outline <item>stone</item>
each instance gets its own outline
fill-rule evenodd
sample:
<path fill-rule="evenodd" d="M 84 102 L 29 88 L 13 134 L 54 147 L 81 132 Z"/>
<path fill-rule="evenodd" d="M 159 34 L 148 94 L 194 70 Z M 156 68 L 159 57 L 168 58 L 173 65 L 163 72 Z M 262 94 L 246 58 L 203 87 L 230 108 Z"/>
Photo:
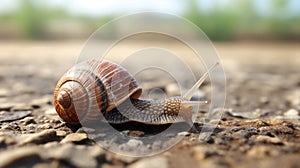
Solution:
<path fill-rule="evenodd" d="M 30 134 L 28 134 L 22 135 L 27 138 L 22 138 L 21 143 L 20 141 L 18 145 L 20 146 L 32 143 L 37 144 L 42 144 L 48 142 L 53 141 L 58 139 L 58 137 L 55 130 L 53 129 L 49 129 L 38 133 Z"/>
<path fill-rule="evenodd" d="M 89 146 L 88 148 L 90 152 L 89 153 L 90 155 L 98 160 L 104 160 L 105 158 L 105 150 L 104 150 L 98 145 L 92 145 L 94 146 Z"/>
<path fill-rule="evenodd" d="M 10 150 L 5 151 L 0 153 L 0 167 L 18 167 L 21 165 L 25 167 L 30 167 L 31 164 L 39 162 L 42 160 L 40 156 L 40 153 L 44 152 L 42 151 L 44 150 L 39 147 L 35 146 L 27 146 L 25 147 L 17 148 Z"/>
<path fill-rule="evenodd" d="M 14 111 L 9 112 L 5 111 L 1 111 L 0 114 L 0 122 L 14 121 L 17 120 L 21 119 L 30 115 L 31 115 L 32 111 L 18 111 L 12 112 Z"/>
<path fill-rule="evenodd" d="M 125 151 L 131 151 L 135 150 L 140 147 L 143 146 L 143 142 L 139 140 L 135 139 L 131 139 L 126 143 L 124 143 L 118 146 L 119 149 Z"/>
<path fill-rule="evenodd" d="M 192 151 L 192 156 L 197 160 L 202 160 L 206 158 L 206 154 L 205 154 L 207 149 L 201 146 L 197 146 L 193 148 Z"/>
<path fill-rule="evenodd" d="M 106 155 L 106 160 L 113 162 L 120 162 L 128 164 L 132 163 L 137 160 L 139 159 L 136 157 L 132 157 L 124 155 L 116 154 L 108 153 L 110 154 Z"/>
<path fill-rule="evenodd" d="M 36 124 L 36 120 L 35 122 L 34 117 L 25 117 L 24 119 L 20 120 L 20 123 L 22 123 L 26 125 L 31 124 Z"/>
<path fill-rule="evenodd" d="M 226 111 L 226 114 L 233 117 L 237 118 L 248 119 L 254 119 L 259 117 L 259 116 L 255 114 L 257 113 L 251 112 L 240 112 Z"/>
<path fill-rule="evenodd" d="M 299 111 L 298 111 L 294 109 L 292 109 L 288 110 L 288 111 L 284 113 L 284 116 L 292 117 L 295 116 L 299 116 Z"/>
<path fill-rule="evenodd" d="M 186 131 L 182 131 L 184 132 L 180 132 L 176 135 L 181 136 L 190 136 L 192 134 Z"/>
<path fill-rule="evenodd" d="M 0 136 L 0 148 L 10 146 L 8 145 L 12 145 L 16 144 L 16 141 L 13 137 L 9 136 L 5 135 L 7 136 L 2 135 L 4 136 Z"/>
<path fill-rule="evenodd" d="M 21 128 L 20 127 L 16 122 L 10 122 L 8 123 L 3 123 L 1 127 L 2 130 L 9 130 L 20 131 Z"/>
<path fill-rule="evenodd" d="M 37 128 L 41 130 L 49 129 L 52 128 L 52 125 L 48 123 L 44 123 L 46 124 L 38 125 L 38 127 Z"/>
<path fill-rule="evenodd" d="M 57 132 L 56 130 L 57 136 L 62 136 L 63 137 L 67 135 L 67 132 L 66 131 L 58 130 Z"/>
<path fill-rule="evenodd" d="M 15 106 L 19 104 L 16 103 L 1 103 L 0 106 L 0 111 L 9 111 Z"/>
<path fill-rule="evenodd" d="M 276 148 L 273 148 L 269 146 L 255 146 L 251 148 L 247 153 L 247 154 L 249 157 L 258 158 L 260 159 L 265 157 L 268 156 L 275 156 L 279 155 L 278 149 L 277 151 Z"/>
<path fill-rule="evenodd" d="M 65 144 L 63 143 L 72 143 L 70 142 L 74 143 L 78 143 L 88 139 L 88 135 L 85 133 L 72 133 L 68 135 L 59 143 Z"/>
<path fill-rule="evenodd" d="M 130 139 L 127 143 L 128 146 L 132 148 L 134 148 L 139 147 L 143 145 L 143 142 L 139 140 L 134 139 Z"/>
<path fill-rule="evenodd" d="M 25 104 L 20 104 L 20 105 L 12 107 L 11 110 L 12 111 L 16 112 L 17 111 L 32 111 L 33 110 L 32 106 Z"/>
<path fill-rule="evenodd" d="M 132 164 L 127 167 L 129 168 L 167 168 L 169 167 L 168 160 L 166 157 L 160 156 L 155 156 L 157 157 L 152 157 L 139 160 Z"/>
<path fill-rule="evenodd" d="M 76 167 L 95 167 L 97 166 L 97 162 L 95 158 L 89 154 L 90 151 L 85 147 L 84 146 L 81 148 L 69 143 L 70 144 L 59 145 L 55 147 L 49 148 L 48 152 L 44 154 L 43 153 L 43 158 L 50 160 L 54 159 L 57 160 L 63 160 L 71 165 L 75 166 Z"/>
<path fill-rule="evenodd" d="M 258 135 L 255 140 L 258 142 L 269 143 L 275 144 L 279 144 L 280 145 L 284 143 L 280 140 L 280 139 L 276 137 L 272 137 L 263 135 Z"/>

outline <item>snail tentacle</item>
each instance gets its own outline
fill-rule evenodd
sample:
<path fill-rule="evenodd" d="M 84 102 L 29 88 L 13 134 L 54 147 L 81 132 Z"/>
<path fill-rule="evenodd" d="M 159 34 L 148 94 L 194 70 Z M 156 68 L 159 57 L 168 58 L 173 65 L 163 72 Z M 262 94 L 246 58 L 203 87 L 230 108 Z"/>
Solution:
<path fill-rule="evenodd" d="M 192 96 L 194 95 L 197 90 L 201 85 L 207 78 L 209 74 L 215 67 L 219 65 L 219 62 L 216 62 L 213 66 L 209 68 L 207 72 L 195 83 L 191 89 L 187 91 L 183 97 L 184 100 L 191 100 Z"/>

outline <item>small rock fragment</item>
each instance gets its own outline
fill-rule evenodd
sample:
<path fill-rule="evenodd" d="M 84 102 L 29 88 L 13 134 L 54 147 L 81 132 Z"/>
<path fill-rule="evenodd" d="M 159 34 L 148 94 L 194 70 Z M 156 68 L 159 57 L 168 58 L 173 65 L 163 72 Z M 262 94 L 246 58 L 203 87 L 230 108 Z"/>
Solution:
<path fill-rule="evenodd" d="M 58 138 L 58 137 L 55 130 L 51 129 L 47 129 L 49 130 L 45 130 L 39 133 L 31 134 L 24 135 L 28 137 L 24 139 L 19 143 L 20 146 L 25 145 L 30 143 L 39 144 L 45 143 L 48 142 L 55 140 L 59 139 Z"/>
<path fill-rule="evenodd" d="M 20 121 L 20 122 L 26 124 L 24 125 L 32 124 L 36 124 L 36 121 L 35 123 L 34 117 L 27 117 L 21 120 Z"/>
<path fill-rule="evenodd" d="M 95 146 L 91 146 L 89 147 L 90 151 L 90 155 L 98 160 L 100 160 L 104 159 L 105 155 L 105 151 L 99 146 L 97 145 L 93 145 Z"/>
<path fill-rule="evenodd" d="M 299 112 L 298 111 L 294 109 L 291 109 L 284 113 L 284 116 L 288 116 L 291 117 L 295 116 L 299 116 Z"/>
<path fill-rule="evenodd" d="M 41 158 L 40 159 L 39 153 L 42 151 L 36 146 L 29 146 L 27 147 L 18 148 L 11 150 L 5 151 L 0 154 L 0 167 L 14 167 L 22 165 L 25 167 L 27 166 L 25 166 L 28 162 L 31 163 L 40 162 Z"/>
<path fill-rule="evenodd" d="M 13 121 L 21 119 L 27 116 L 31 115 L 32 112 L 30 111 L 19 111 L 11 112 L 4 111 L 0 112 L 0 122 L 2 122 Z"/>
<path fill-rule="evenodd" d="M 259 135 L 256 137 L 256 141 L 259 142 L 267 143 L 278 144 L 280 145 L 284 143 L 278 138 L 276 137 L 271 137 L 263 135 Z"/>
<path fill-rule="evenodd" d="M 8 145 L 12 145 L 16 143 L 16 140 L 9 136 L 0 136 L 0 148 L 10 146 Z"/>
<path fill-rule="evenodd" d="M 128 146 L 134 148 L 138 147 L 143 145 L 143 142 L 139 140 L 134 139 L 130 139 L 127 143 Z"/>
<path fill-rule="evenodd" d="M 190 136 L 192 134 L 186 131 L 182 131 L 184 132 L 180 132 L 176 135 L 181 136 Z"/>
<path fill-rule="evenodd" d="M 11 108 L 11 111 L 15 111 L 13 112 L 20 111 L 32 111 L 33 109 L 30 105 L 22 104 L 21 105 L 15 106 Z"/>
<path fill-rule="evenodd" d="M 65 131 L 58 130 L 57 132 L 56 130 L 57 136 L 63 136 L 63 137 L 67 135 L 67 132 Z"/>
<path fill-rule="evenodd" d="M 85 133 L 72 133 L 68 135 L 59 143 L 65 144 L 63 143 L 71 143 L 69 142 L 78 143 L 88 139 L 88 135 Z"/>
<path fill-rule="evenodd" d="M 16 106 L 18 104 L 8 103 L 1 103 L 0 106 L 0 111 L 10 111 L 12 107 Z"/>
<path fill-rule="evenodd" d="M 251 157 L 256 158 L 260 158 L 260 159 L 265 157 L 268 156 L 275 156 L 279 155 L 279 151 L 274 148 L 267 146 L 254 146 L 254 147 L 250 149 L 247 153 L 248 156 Z"/>
<path fill-rule="evenodd" d="M 250 112 L 238 112 L 226 111 L 226 114 L 233 117 L 245 119 L 253 119 L 258 117 L 254 114 L 256 113 Z"/>
<path fill-rule="evenodd" d="M 52 128 L 52 125 L 48 123 L 44 123 L 46 124 L 38 125 L 38 127 L 36 128 L 43 130 Z"/>
<path fill-rule="evenodd" d="M 142 159 L 128 166 L 130 168 L 167 168 L 169 167 L 168 163 L 168 159 L 165 157 L 158 156 L 156 157 Z"/>
<path fill-rule="evenodd" d="M 2 130 L 16 130 L 14 131 L 18 130 L 19 131 L 21 129 L 19 125 L 15 122 L 10 122 L 8 123 L 4 123 L 1 127 Z"/>
<path fill-rule="evenodd" d="M 49 150 L 48 152 L 43 154 L 43 158 L 47 159 L 48 160 L 52 159 L 59 160 L 63 160 L 71 165 L 75 166 L 76 167 L 95 167 L 97 166 L 97 162 L 96 159 L 89 154 L 89 150 L 85 147 L 81 148 L 69 143 L 70 144 L 59 145 L 55 147 L 49 148 Z"/>

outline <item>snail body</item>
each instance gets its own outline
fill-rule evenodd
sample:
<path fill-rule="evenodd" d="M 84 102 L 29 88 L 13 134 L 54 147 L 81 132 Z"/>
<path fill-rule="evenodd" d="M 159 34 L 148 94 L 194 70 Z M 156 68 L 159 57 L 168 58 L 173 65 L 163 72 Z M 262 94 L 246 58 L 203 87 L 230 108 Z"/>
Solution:
<path fill-rule="evenodd" d="M 191 105 L 198 104 L 207 104 L 207 101 L 189 101 L 194 93 L 208 76 L 208 72 L 206 72 L 196 84 L 182 97 L 174 97 L 158 100 L 143 100 L 139 99 L 142 91 L 137 82 L 130 73 L 129 73 L 122 67 L 109 61 L 89 60 L 76 65 L 69 70 L 62 76 L 57 85 L 54 92 L 54 102 L 55 108 L 59 116 L 66 122 L 72 124 L 84 123 L 96 120 L 103 115 L 106 121 L 113 124 L 119 124 L 132 121 L 155 125 L 179 122 L 186 122 L 192 125 L 192 114 Z"/>

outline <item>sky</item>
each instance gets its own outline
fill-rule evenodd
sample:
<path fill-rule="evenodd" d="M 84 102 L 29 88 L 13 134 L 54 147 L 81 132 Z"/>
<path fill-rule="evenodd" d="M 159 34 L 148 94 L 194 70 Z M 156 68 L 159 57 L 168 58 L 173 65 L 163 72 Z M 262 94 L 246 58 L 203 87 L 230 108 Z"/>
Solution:
<path fill-rule="evenodd" d="M 46 2 L 52 6 L 62 7 L 71 13 L 76 14 L 84 14 L 94 16 L 99 16 L 103 15 L 116 14 L 133 13 L 145 11 L 157 11 L 178 14 L 182 14 L 184 10 L 185 0 L 151 0 L 153 1 L 145 0 L 111 0 L 107 1 L 89 0 L 63 0 L 65 1 L 57 0 L 49 0 Z M 203 0 L 199 0 L 198 5 L 204 8 L 209 10 L 213 4 L 212 2 L 216 2 L 220 6 L 224 6 L 229 5 L 234 2 L 231 0 L 217 0 L 211 1 Z M 0 13 L 13 10 L 17 7 L 18 0 L 0 0 Z M 262 14 L 267 14 L 269 3 L 273 0 L 253 0 L 256 4 L 255 6 L 257 11 Z M 292 14 L 299 14 L 300 4 L 300 0 L 289 0 L 289 12 Z M 38 3 L 43 3 L 46 1 L 42 1 L 34 0 Z"/>

